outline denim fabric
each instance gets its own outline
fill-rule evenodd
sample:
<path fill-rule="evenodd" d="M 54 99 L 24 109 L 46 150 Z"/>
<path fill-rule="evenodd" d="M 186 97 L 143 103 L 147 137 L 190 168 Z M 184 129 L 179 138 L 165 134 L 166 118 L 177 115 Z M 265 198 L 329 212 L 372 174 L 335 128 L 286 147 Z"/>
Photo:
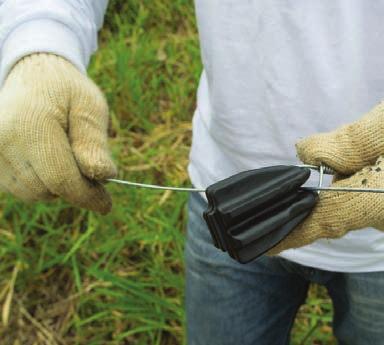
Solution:
<path fill-rule="evenodd" d="M 245 265 L 238 263 L 213 246 L 208 229 L 201 215 L 206 207 L 206 202 L 200 195 L 193 193 L 189 201 L 189 219 L 186 249 L 186 300 L 188 345 L 278 345 L 289 344 L 290 331 L 298 309 L 305 300 L 310 282 L 325 285 L 334 304 L 334 333 L 341 345 L 384 345 L 384 272 L 356 273 L 330 272 L 297 264 L 278 257 L 263 257 Z"/>

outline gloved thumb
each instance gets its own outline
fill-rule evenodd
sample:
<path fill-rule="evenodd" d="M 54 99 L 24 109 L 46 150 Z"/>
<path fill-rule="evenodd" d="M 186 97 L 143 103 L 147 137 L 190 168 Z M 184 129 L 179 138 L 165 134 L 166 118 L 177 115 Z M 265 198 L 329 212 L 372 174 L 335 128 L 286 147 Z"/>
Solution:
<path fill-rule="evenodd" d="M 341 127 L 332 132 L 315 134 L 297 142 L 296 147 L 298 156 L 304 163 L 308 164 L 317 165 L 324 164 L 332 168 L 337 172 L 344 175 L 350 175 L 375 162 L 378 157 L 384 153 L 384 141 L 381 139 L 384 134 L 384 103 L 380 103 L 358 121 Z"/>
<path fill-rule="evenodd" d="M 113 178 L 116 174 L 116 168 L 110 156 L 107 144 L 108 114 L 108 107 L 105 99 L 103 95 L 96 85 L 89 79 L 85 77 L 76 81 L 77 85 L 74 89 L 69 117 L 69 137 L 71 142 L 71 146 L 77 163 L 82 174 L 92 180 L 102 181 L 108 178 Z"/>

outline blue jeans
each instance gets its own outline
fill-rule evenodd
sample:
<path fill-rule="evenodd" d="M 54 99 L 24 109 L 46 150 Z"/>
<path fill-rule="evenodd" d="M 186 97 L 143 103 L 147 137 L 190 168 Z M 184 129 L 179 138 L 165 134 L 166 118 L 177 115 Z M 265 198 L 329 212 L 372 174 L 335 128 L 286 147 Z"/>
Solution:
<path fill-rule="evenodd" d="M 208 229 L 202 216 L 207 204 L 200 195 L 193 193 L 189 201 L 189 214 L 188 235 L 186 247 L 186 300 L 188 345 L 276 345 L 289 344 L 290 331 L 298 309 L 305 300 L 310 282 L 325 285 L 334 304 L 334 316 L 333 325 L 334 333 L 340 344 L 357 345 L 384 345 L 384 272 L 358 273 L 345 273 L 331 272 L 300 265 L 278 257 L 262 257 L 246 265 L 240 264 L 213 246 Z"/>

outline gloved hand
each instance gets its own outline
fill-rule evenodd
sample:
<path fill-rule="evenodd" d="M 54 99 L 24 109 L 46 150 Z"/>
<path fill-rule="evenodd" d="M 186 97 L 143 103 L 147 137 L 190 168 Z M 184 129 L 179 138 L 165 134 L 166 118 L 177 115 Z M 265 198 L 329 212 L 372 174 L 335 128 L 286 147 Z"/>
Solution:
<path fill-rule="evenodd" d="M 102 93 L 92 81 L 82 74 L 69 62 L 63 58 L 52 54 L 37 53 L 22 58 L 11 70 L 0 92 L 0 187 L 20 198 L 27 201 L 48 200 L 56 196 L 62 197 L 71 204 L 105 214 L 111 209 L 111 199 L 100 182 L 115 175 L 116 170 L 108 152 L 107 143 L 108 108 Z"/>
<path fill-rule="evenodd" d="M 384 140 L 382 140 L 384 133 L 384 103 L 380 103 L 356 122 L 341 127 L 332 132 L 313 135 L 300 141 L 296 145 L 298 156 L 304 163 L 316 165 L 324 164 L 332 168 L 339 174 L 338 179 L 331 186 L 336 187 L 369 188 L 384 188 L 384 159 L 379 157 L 384 154 Z M 320 192 L 320 199 L 312 213 L 277 246 L 267 253 L 272 256 L 286 249 L 299 247 L 309 244 L 320 238 L 340 238 L 348 231 L 371 227 L 384 230 L 384 194 L 368 193 L 330 192 Z"/>
<path fill-rule="evenodd" d="M 281 242 L 267 253 L 269 255 L 274 255 L 284 250 L 303 246 L 322 238 L 339 238 L 346 234 L 348 231 L 371 227 L 384 230 L 384 194 L 376 193 L 336 192 L 328 192 L 324 191 L 320 193 L 320 200 L 310 215 Z M 384 157 L 379 157 L 375 165 L 364 168 L 353 175 L 337 181 L 332 184 L 333 187 L 372 188 L 384 188 Z"/>
<path fill-rule="evenodd" d="M 322 163 L 332 168 L 337 172 L 341 174 L 348 175 L 358 171 L 364 167 L 373 164 L 379 156 L 384 154 L 384 101 L 375 107 L 356 122 L 341 127 L 331 132 L 312 135 L 298 142 L 296 145 L 297 152 L 300 159 L 307 164 L 319 165 Z"/>

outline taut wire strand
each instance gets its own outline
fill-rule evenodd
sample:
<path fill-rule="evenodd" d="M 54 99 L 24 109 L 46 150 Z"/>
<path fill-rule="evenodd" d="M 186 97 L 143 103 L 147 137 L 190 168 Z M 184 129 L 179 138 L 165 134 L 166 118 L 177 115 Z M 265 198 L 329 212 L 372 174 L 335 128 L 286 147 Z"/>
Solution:
<path fill-rule="evenodd" d="M 384 189 L 378 188 L 359 188 L 337 187 L 322 187 L 323 174 L 334 174 L 334 171 L 330 168 L 326 166 L 302 165 L 297 165 L 298 167 L 309 168 L 320 172 L 320 177 L 319 186 L 315 187 L 301 187 L 301 189 L 311 191 L 317 191 L 340 192 L 351 192 L 384 193 Z M 135 187 L 151 189 L 162 190 L 167 190 L 179 192 L 204 192 L 207 190 L 198 188 L 188 187 L 183 187 L 165 186 L 150 184 L 140 183 L 123 180 L 115 179 L 107 179 L 106 181 Z"/>
<path fill-rule="evenodd" d="M 177 187 L 169 186 L 163 186 L 151 184 L 147 184 L 128 181 L 124 180 L 114 179 L 107 179 L 108 182 L 112 182 L 120 184 L 149 189 L 166 190 L 176 191 L 183 192 L 205 192 L 205 189 Z"/>

